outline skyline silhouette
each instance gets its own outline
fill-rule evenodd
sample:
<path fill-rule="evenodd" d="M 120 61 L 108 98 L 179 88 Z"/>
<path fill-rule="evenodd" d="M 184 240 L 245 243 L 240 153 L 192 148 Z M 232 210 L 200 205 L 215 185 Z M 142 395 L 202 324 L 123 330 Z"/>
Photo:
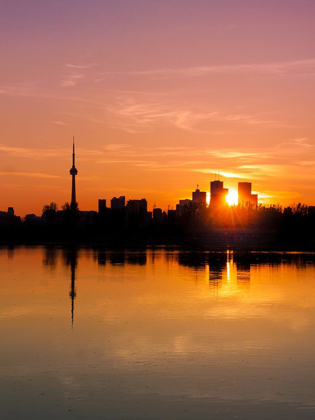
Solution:
<path fill-rule="evenodd" d="M 1 210 L 13 205 L 18 216 L 30 213 L 39 214 L 44 204 L 53 200 L 60 204 L 69 202 L 68 149 L 69 139 L 76 134 L 76 149 L 81 180 L 77 189 L 81 210 L 95 209 L 98 198 L 139 195 L 160 208 L 175 207 L 178 199 L 189 198 L 191 191 L 198 183 L 201 191 L 209 191 L 209 184 L 219 170 L 226 187 L 236 192 L 238 182 L 250 181 L 262 204 L 280 203 L 284 207 L 298 202 L 315 205 L 314 185 L 315 177 L 314 152 L 313 90 L 315 64 L 313 42 L 315 5 L 311 0 L 270 2 L 259 0 L 251 2 L 190 0 L 180 9 L 176 0 L 170 0 L 167 4 L 151 1 L 132 7 L 125 0 L 114 7 L 109 1 L 76 4 L 75 13 L 68 3 L 46 2 L 26 5 L 25 1 L 15 0 L 16 7 L 4 1 L 0 21 L 5 41 L 2 52 L 3 66 L 0 81 L 1 127 L 0 148 Z"/>
<path fill-rule="evenodd" d="M 181 214 L 181 209 L 191 203 L 202 203 L 218 210 L 227 206 L 245 205 L 258 206 L 258 194 L 253 194 L 251 190 L 252 186 L 252 182 L 238 182 L 238 191 L 230 193 L 228 188 L 223 188 L 224 182 L 220 180 L 220 173 L 215 173 L 215 180 L 210 181 L 210 194 L 206 191 L 200 191 L 198 183 L 196 190 L 191 193 L 192 199 L 180 199 L 176 205 L 176 212 Z M 120 196 L 119 198 L 115 197 L 111 198 L 110 203 L 112 210 L 123 209 L 126 205 L 127 210 L 132 211 L 142 209 L 147 213 L 147 199 L 136 200 L 131 198 L 126 202 L 125 196 Z M 75 144 L 73 135 L 72 150 L 72 165 L 70 172 L 72 181 L 71 186 L 71 196 L 70 205 L 66 202 L 63 207 L 67 209 L 67 205 L 73 211 L 78 210 L 78 204 L 76 196 L 76 178 L 78 171 L 75 165 Z M 107 208 L 107 199 L 98 199 L 98 212 L 104 212 Z M 7 212 L 0 212 L 3 219 L 9 216 L 15 216 L 14 208 L 10 206 Z M 27 214 L 25 218 L 36 218 L 37 216 L 33 214 Z M 57 209 L 57 205 L 53 200 L 50 205 Z M 157 208 L 155 203 L 152 209 L 162 211 L 164 209 Z M 50 206 L 45 204 L 44 208 L 48 208 Z M 168 205 L 168 209 L 174 208 Z"/>

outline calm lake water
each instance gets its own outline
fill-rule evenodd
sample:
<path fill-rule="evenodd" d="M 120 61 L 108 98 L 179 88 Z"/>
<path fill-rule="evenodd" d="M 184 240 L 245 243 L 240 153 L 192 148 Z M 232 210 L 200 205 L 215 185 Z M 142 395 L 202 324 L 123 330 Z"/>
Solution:
<path fill-rule="evenodd" d="M 315 419 L 315 254 L 252 253 L 244 254 L 229 253 L 189 252 L 168 249 L 148 250 L 143 252 L 22 248 L 0 250 L 0 419 L 129 419 Z"/>

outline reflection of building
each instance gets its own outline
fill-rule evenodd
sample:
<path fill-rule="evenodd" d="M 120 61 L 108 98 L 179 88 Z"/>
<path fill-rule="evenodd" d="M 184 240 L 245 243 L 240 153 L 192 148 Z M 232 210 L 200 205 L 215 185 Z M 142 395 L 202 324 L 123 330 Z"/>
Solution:
<path fill-rule="evenodd" d="M 64 260 L 66 267 L 70 267 L 70 280 L 71 278 L 70 286 L 70 290 L 69 295 L 71 299 L 71 318 L 72 326 L 73 328 L 74 318 L 74 301 L 76 297 L 76 290 L 75 283 L 76 279 L 77 259 L 77 251 L 74 249 L 70 250 L 64 250 L 63 254 Z"/>
<path fill-rule="evenodd" d="M 228 189 L 223 187 L 223 183 L 224 182 L 217 180 L 210 182 L 210 191 L 211 195 L 210 206 L 213 207 L 220 207 L 227 206 L 226 197 L 228 193 Z"/>
<path fill-rule="evenodd" d="M 73 327 L 74 319 L 74 302 L 76 295 L 75 281 L 76 279 L 75 275 L 76 275 L 77 260 L 77 256 L 76 252 L 74 252 L 69 256 L 70 261 L 71 277 L 71 286 L 70 290 L 69 295 L 71 299 L 71 317 L 72 325 Z"/>
<path fill-rule="evenodd" d="M 105 266 L 106 264 L 107 259 L 106 252 L 102 251 L 99 251 L 97 257 L 98 261 L 98 265 L 101 266 Z"/>
<path fill-rule="evenodd" d="M 105 211 L 106 207 L 106 199 L 99 199 L 98 202 L 98 212 L 101 213 Z"/>
<path fill-rule="evenodd" d="M 202 203 L 206 204 L 207 193 L 199 190 L 198 186 L 197 184 L 197 189 L 192 194 L 192 201 L 196 203 Z"/>
<path fill-rule="evenodd" d="M 125 206 L 125 196 L 120 196 L 119 198 L 113 197 L 111 200 L 111 208 L 112 210 L 116 210 L 123 209 Z"/>
<path fill-rule="evenodd" d="M 225 270 L 227 265 L 227 256 L 224 252 L 219 254 L 209 254 L 209 261 L 208 259 L 209 267 L 209 282 L 216 281 L 222 281 L 223 274 L 223 270 Z"/>
<path fill-rule="evenodd" d="M 248 204 L 252 205 L 257 206 L 258 198 L 257 194 L 252 194 L 251 190 L 252 186 L 253 185 L 249 182 L 239 182 L 238 185 L 238 204 L 240 205 L 244 205 Z"/>
<path fill-rule="evenodd" d="M 250 279 L 250 271 L 251 267 L 249 262 L 247 261 L 238 261 L 236 262 L 237 270 L 237 282 L 240 286 L 240 284 L 245 285 L 249 285 Z"/>

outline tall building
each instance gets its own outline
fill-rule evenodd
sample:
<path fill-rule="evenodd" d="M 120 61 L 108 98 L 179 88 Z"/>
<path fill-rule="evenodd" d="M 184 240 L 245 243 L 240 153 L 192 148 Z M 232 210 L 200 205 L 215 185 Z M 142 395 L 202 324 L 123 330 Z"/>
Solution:
<path fill-rule="evenodd" d="M 143 199 L 139 200 L 130 200 L 128 201 L 126 206 L 127 212 L 141 212 L 139 211 L 147 212 L 147 201 L 146 199 Z"/>
<path fill-rule="evenodd" d="M 217 180 L 210 182 L 210 191 L 211 195 L 210 200 L 210 206 L 213 207 L 220 207 L 227 206 L 226 197 L 228 193 L 228 189 L 223 187 L 223 182 L 218 180 Z"/>
<path fill-rule="evenodd" d="M 183 200 L 179 200 L 179 202 L 176 206 L 176 211 L 177 215 L 182 215 L 185 210 L 192 202 L 192 200 L 188 199 L 181 199 Z"/>
<path fill-rule="evenodd" d="M 106 207 L 106 199 L 99 199 L 98 202 L 98 212 L 101 213 L 105 211 Z"/>
<path fill-rule="evenodd" d="M 257 206 L 258 200 L 258 195 L 251 192 L 252 184 L 249 182 L 239 182 L 238 185 L 238 204 L 243 206 L 249 204 L 255 206 Z"/>
<path fill-rule="evenodd" d="M 153 219 L 159 221 L 161 221 L 163 218 L 163 213 L 161 208 L 154 208 L 153 211 Z"/>
<path fill-rule="evenodd" d="M 206 203 L 207 193 L 202 191 L 198 188 L 199 187 L 197 184 L 197 189 L 192 193 L 192 201 L 196 203 Z"/>
<path fill-rule="evenodd" d="M 117 210 L 125 208 L 125 196 L 120 196 L 119 198 L 113 197 L 111 200 L 111 209 L 113 210 Z"/>
<path fill-rule="evenodd" d="M 8 214 L 10 216 L 14 216 L 14 208 L 12 207 L 8 207 L 7 215 Z"/>
<path fill-rule="evenodd" d="M 75 176 L 76 176 L 78 172 L 75 166 L 75 151 L 74 136 L 73 138 L 73 146 L 72 163 L 72 167 L 70 170 L 70 174 L 72 177 L 72 184 L 71 201 L 71 205 L 70 205 L 72 210 L 76 210 L 77 208 L 76 195 L 76 191 Z"/>

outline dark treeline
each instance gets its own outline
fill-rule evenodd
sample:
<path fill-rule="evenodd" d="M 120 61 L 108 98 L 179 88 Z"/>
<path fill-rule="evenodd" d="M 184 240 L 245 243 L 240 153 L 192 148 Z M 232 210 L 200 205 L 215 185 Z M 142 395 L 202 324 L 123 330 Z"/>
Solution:
<path fill-rule="evenodd" d="M 44 206 L 41 218 L 29 216 L 22 220 L 16 216 L 0 221 L 0 242 L 5 243 L 15 242 L 26 243 L 69 243 L 73 242 L 114 244 L 151 243 L 156 244 L 206 243 L 216 248 L 230 246 L 241 246 L 254 248 L 311 249 L 315 248 L 315 216 L 313 208 L 300 204 L 285 208 L 279 205 L 265 206 L 235 206 L 220 208 L 212 208 L 204 204 L 192 202 L 175 211 L 164 212 L 153 218 L 151 213 L 142 210 L 135 212 L 127 212 L 126 208 L 118 210 L 105 209 L 101 212 L 83 212 L 76 209 L 72 209 L 66 204 L 59 211 L 55 203 Z"/>

